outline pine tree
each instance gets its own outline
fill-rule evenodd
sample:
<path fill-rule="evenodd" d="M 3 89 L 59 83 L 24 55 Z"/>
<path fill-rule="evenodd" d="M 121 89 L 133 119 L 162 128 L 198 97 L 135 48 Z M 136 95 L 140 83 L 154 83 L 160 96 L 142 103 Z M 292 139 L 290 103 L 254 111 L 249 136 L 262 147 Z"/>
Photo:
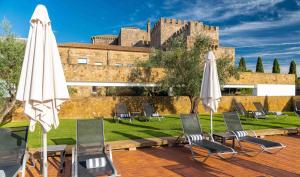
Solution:
<path fill-rule="evenodd" d="M 245 57 L 241 57 L 239 63 L 238 70 L 242 72 L 246 72 L 247 70 L 246 66 L 246 62 L 244 58 Z"/>
<path fill-rule="evenodd" d="M 273 62 L 272 74 L 273 73 L 280 73 L 280 66 L 277 58 L 275 58 Z"/>
<path fill-rule="evenodd" d="M 263 63 L 262 62 L 262 58 L 260 57 L 258 57 L 256 67 L 256 72 L 259 72 L 264 73 Z"/>
<path fill-rule="evenodd" d="M 296 65 L 295 60 L 292 60 L 290 64 L 289 70 L 289 74 L 296 74 L 297 73 L 296 69 Z"/>

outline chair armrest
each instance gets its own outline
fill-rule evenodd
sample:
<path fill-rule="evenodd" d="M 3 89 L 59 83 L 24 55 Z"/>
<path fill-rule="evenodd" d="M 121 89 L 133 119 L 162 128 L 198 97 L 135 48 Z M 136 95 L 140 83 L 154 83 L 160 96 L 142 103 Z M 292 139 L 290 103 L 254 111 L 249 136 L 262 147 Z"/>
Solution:
<path fill-rule="evenodd" d="M 230 133 L 234 135 L 237 140 L 239 140 L 239 138 L 237 134 L 233 131 L 227 131 Z"/>
<path fill-rule="evenodd" d="M 255 131 L 251 129 L 249 130 L 247 130 L 253 133 L 256 138 L 257 138 L 257 135 Z"/>
<path fill-rule="evenodd" d="M 214 142 L 214 140 L 213 136 L 209 133 L 204 132 L 202 133 L 203 137 L 208 137 L 210 141 Z"/>
<path fill-rule="evenodd" d="M 105 150 L 107 154 L 108 152 L 109 158 L 111 161 L 112 162 L 113 161 L 112 154 L 112 148 L 110 144 L 106 144 L 105 146 Z"/>
<path fill-rule="evenodd" d="M 110 144 L 106 144 L 105 147 L 105 151 L 108 153 L 109 157 L 110 158 L 107 158 L 109 164 L 110 162 L 110 164 L 112 168 L 112 175 L 110 175 L 114 177 L 119 176 L 117 173 L 117 171 L 113 163 L 112 153 L 112 149 Z"/>
<path fill-rule="evenodd" d="M 72 177 L 78 177 L 77 162 L 77 152 L 76 147 L 73 147 L 72 150 L 72 168 L 71 166 L 72 170 L 71 168 L 72 172 Z"/>

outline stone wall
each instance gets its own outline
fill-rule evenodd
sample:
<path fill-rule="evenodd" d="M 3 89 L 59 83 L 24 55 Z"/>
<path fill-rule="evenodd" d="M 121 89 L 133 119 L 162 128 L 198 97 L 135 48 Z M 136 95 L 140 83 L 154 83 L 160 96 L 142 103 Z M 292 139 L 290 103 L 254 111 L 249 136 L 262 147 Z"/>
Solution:
<path fill-rule="evenodd" d="M 119 37 L 118 45 L 124 46 L 141 47 L 145 47 L 149 46 L 149 36 L 147 32 L 147 31 L 142 30 L 138 28 L 121 28 L 120 32 Z"/>
<path fill-rule="evenodd" d="M 113 66 L 117 64 L 121 64 L 123 66 L 134 66 L 137 62 L 141 62 L 149 59 L 150 51 L 151 50 L 147 50 L 135 51 L 125 50 L 126 48 L 122 51 L 123 50 L 113 50 L 109 48 L 107 49 L 103 48 L 105 49 L 99 48 L 101 49 L 95 49 L 79 47 L 78 48 L 72 47 L 60 47 L 59 50 L 62 62 L 64 64 L 68 63 L 69 64 L 77 64 L 79 58 L 86 58 L 88 61 L 88 65 L 111 65 Z"/>
<path fill-rule="evenodd" d="M 121 102 L 126 103 L 131 111 L 141 111 L 141 104 L 146 101 L 155 105 L 155 109 L 159 111 L 162 115 L 178 114 L 183 113 L 188 113 L 190 108 L 190 102 L 188 97 L 136 97 L 101 97 L 79 98 L 74 98 L 64 103 L 59 114 L 60 118 L 69 118 L 73 119 L 82 118 L 89 118 L 99 116 L 112 117 L 114 110 L 116 104 Z M 224 96 L 221 100 L 219 107 L 218 112 L 225 112 L 233 110 L 233 105 L 234 99 L 239 102 L 243 104 L 247 110 L 256 110 L 252 102 L 260 102 L 270 111 L 293 111 L 293 100 L 300 99 L 300 97 L 280 96 L 277 97 L 273 96 L 268 97 L 248 96 Z M 21 107 L 13 113 L 14 119 L 19 119 L 23 117 L 23 111 Z M 205 112 L 201 104 L 200 104 L 198 109 L 201 114 Z"/>
<path fill-rule="evenodd" d="M 286 84 L 295 85 L 295 75 L 293 74 L 283 74 L 265 73 L 247 72 L 242 72 L 244 73 L 240 73 L 240 76 L 239 80 L 234 79 L 236 78 L 231 78 L 228 82 L 227 84 L 232 84 L 237 85 L 246 84 L 244 85 L 251 84 Z"/>
<path fill-rule="evenodd" d="M 157 68 L 138 68 L 134 67 L 130 68 L 124 67 L 100 66 L 90 65 L 76 65 L 64 64 L 63 66 L 66 79 L 68 81 L 101 82 L 132 82 L 149 83 L 153 83 L 158 81 L 164 76 L 163 69 Z"/>
<path fill-rule="evenodd" d="M 219 59 L 219 58 L 228 56 L 230 60 L 234 62 L 235 58 L 235 48 L 225 47 L 216 47 L 218 48 L 214 50 L 214 53 L 217 59 Z"/>
<path fill-rule="evenodd" d="M 65 76 L 67 81 L 83 81 L 106 82 L 131 82 L 152 83 L 158 81 L 164 77 L 164 69 L 160 68 L 144 68 L 130 67 L 132 68 L 124 67 L 103 66 L 87 65 L 74 65 L 64 64 Z M 226 83 L 229 84 L 238 85 L 243 84 L 247 85 L 264 84 L 288 84 L 295 85 L 295 75 L 291 74 L 281 74 L 265 73 L 245 72 L 241 72 L 239 80 L 232 78 Z M 131 78 L 131 75 L 136 77 Z"/>
<path fill-rule="evenodd" d="M 69 118 L 73 118 L 94 117 L 95 115 L 99 115 L 107 117 L 111 117 L 113 114 L 115 105 L 120 102 L 126 103 L 131 111 L 141 111 L 141 104 L 144 102 L 149 102 L 155 105 L 155 109 L 159 111 L 162 114 L 166 115 L 184 113 L 188 113 L 190 109 L 190 102 L 188 97 L 96 97 L 94 98 L 74 99 L 64 104 L 60 113 L 60 117 Z M 292 103 L 293 97 L 266 97 L 244 96 L 237 96 L 235 97 L 229 96 L 222 97 L 218 112 L 224 112 L 233 110 L 233 99 L 235 99 L 239 102 L 242 102 L 247 110 L 256 110 L 252 102 L 260 102 L 267 107 L 268 107 L 269 111 L 292 111 L 293 108 Z M 205 113 L 204 109 L 201 104 L 198 109 L 200 113 Z"/>

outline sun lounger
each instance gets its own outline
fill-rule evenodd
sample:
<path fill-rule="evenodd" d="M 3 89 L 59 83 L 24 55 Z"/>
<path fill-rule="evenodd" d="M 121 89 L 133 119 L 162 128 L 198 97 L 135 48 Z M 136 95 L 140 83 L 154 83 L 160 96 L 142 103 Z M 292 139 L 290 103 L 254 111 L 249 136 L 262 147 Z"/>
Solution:
<path fill-rule="evenodd" d="M 133 118 L 128 110 L 128 109 L 125 103 L 121 103 L 117 104 L 115 108 L 115 112 L 114 119 L 117 119 L 117 121 L 124 119 L 129 119 L 130 123 L 131 122 L 133 121 Z"/>
<path fill-rule="evenodd" d="M 258 119 L 259 118 L 265 118 L 265 114 L 263 112 L 257 111 L 247 111 L 243 105 L 242 103 L 238 102 L 237 104 L 236 102 L 235 108 L 237 112 L 241 115 L 245 116 L 246 117 L 250 117 Z"/>
<path fill-rule="evenodd" d="M 254 105 L 257 110 L 257 112 L 261 112 L 262 114 L 266 116 L 268 115 L 283 116 L 287 116 L 281 112 L 271 112 L 264 108 L 262 104 L 259 102 L 253 102 Z"/>
<path fill-rule="evenodd" d="M 294 103 L 294 111 L 297 116 L 300 117 L 300 100 L 295 100 Z"/>
<path fill-rule="evenodd" d="M 10 177 L 14 177 L 18 175 L 18 172 L 22 171 L 22 177 L 24 177 L 25 173 L 26 163 L 29 157 L 27 150 L 28 125 L 27 126 L 22 127 L 0 128 L 0 176 Z"/>
<path fill-rule="evenodd" d="M 154 111 L 154 109 L 152 105 L 148 103 L 143 103 L 142 106 L 143 106 L 143 110 L 144 116 L 150 120 L 150 119 L 157 118 L 160 122 L 160 119 L 165 118 L 159 114 L 160 113 Z"/>
<path fill-rule="evenodd" d="M 77 120 L 77 128 L 76 145 L 72 152 L 72 177 L 93 177 L 107 175 L 113 176 L 117 176 L 117 172 L 112 162 L 112 153 L 110 148 L 107 148 L 104 143 L 104 134 L 103 119 L 93 119 L 89 120 Z"/>
<path fill-rule="evenodd" d="M 227 131 L 230 132 L 235 135 L 235 137 L 238 142 L 241 149 L 241 150 L 245 152 L 243 149 L 242 143 L 240 142 L 247 142 L 253 144 L 259 145 L 261 149 L 261 150 L 258 154 L 265 151 L 270 153 L 275 152 L 277 152 L 285 147 L 285 146 L 280 143 L 268 140 L 257 138 L 256 134 L 255 132 L 251 130 L 253 132 L 254 136 L 254 137 L 248 135 L 248 132 L 243 129 L 239 116 L 236 112 L 225 112 L 227 113 L 223 113 L 224 120 L 227 128 Z"/>
<path fill-rule="evenodd" d="M 201 128 L 199 123 L 198 116 L 195 114 L 181 114 L 180 117 L 181 118 L 184 136 L 188 142 L 189 143 L 189 147 L 191 151 L 193 159 L 197 160 L 196 159 L 196 155 L 197 153 L 192 149 L 195 147 L 201 148 L 207 150 L 209 155 L 205 156 L 204 161 L 211 155 L 216 155 L 221 158 L 224 159 L 224 155 L 230 155 L 230 157 L 233 157 L 236 153 L 237 152 L 233 149 L 217 142 L 214 142 L 211 136 L 212 141 L 206 139 L 206 138 Z"/>

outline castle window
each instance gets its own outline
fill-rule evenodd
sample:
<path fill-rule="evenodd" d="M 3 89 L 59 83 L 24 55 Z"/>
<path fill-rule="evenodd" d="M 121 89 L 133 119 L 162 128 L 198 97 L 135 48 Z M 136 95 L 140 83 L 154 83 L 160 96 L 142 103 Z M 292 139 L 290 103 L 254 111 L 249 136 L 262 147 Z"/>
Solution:
<path fill-rule="evenodd" d="M 115 66 L 118 67 L 122 67 L 124 65 L 120 63 L 116 63 Z"/>
<path fill-rule="evenodd" d="M 87 64 L 88 63 L 88 59 L 86 58 L 78 58 L 77 63 L 80 64 Z"/>
<path fill-rule="evenodd" d="M 94 64 L 97 65 L 102 66 L 103 64 L 103 62 L 97 61 L 96 60 Z"/>

